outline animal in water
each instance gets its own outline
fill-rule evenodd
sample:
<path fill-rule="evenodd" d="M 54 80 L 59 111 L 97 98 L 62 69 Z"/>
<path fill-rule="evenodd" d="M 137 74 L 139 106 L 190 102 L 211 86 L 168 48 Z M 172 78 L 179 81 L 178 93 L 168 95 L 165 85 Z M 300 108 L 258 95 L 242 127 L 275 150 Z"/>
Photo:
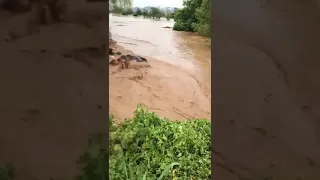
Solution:
<path fill-rule="evenodd" d="M 121 69 L 126 69 L 130 67 L 130 61 L 126 58 L 127 57 L 123 55 L 122 57 L 121 55 L 121 57 L 117 59 L 118 63 L 119 64 Z"/>
<path fill-rule="evenodd" d="M 140 56 L 126 55 L 126 59 L 130 61 L 136 60 L 134 61 L 138 62 L 146 62 L 148 61 L 144 58 Z"/>
<path fill-rule="evenodd" d="M 109 48 L 109 55 L 114 55 L 115 54 L 112 48 Z"/>
<path fill-rule="evenodd" d="M 122 56 L 116 59 L 114 56 L 109 56 L 109 64 L 114 65 L 112 66 L 119 65 L 119 64 L 124 67 L 122 68 L 125 68 L 125 62 L 129 62 L 128 61 L 125 55 Z"/>
<path fill-rule="evenodd" d="M 110 59 L 110 57 L 112 57 L 109 61 L 109 65 L 110 64 L 114 66 L 119 64 L 121 69 L 126 69 L 130 67 L 130 63 L 131 61 L 142 62 L 146 62 L 148 61 L 144 58 L 140 56 L 126 55 L 121 55 L 119 58 L 115 59 L 114 56 L 113 56 L 109 56 L 109 58 Z"/>
<path fill-rule="evenodd" d="M 141 56 L 135 56 L 135 60 L 138 62 L 143 62 L 143 60 L 139 57 Z"/>
<path fill-rule="evenodd" d="M 129 68 L 130 66 L 130 61 L 124 61 L 124 66 L 125 68 Z M 124 68 L 123 67 L 123 69 L 124 69 Z"/>
<path fill-rule="evenodd" d="M 125 60 L 129 60 L 128 59 L 126 55 L 121 55 L 119 59 Z"/>
<path fill-rule="evenodd" d="M 130 55 L 126 55 L 127 59 L 130 61 L 134 60 L 134 56 Z"/>
<path fill-rule="evenodd" d="M 109 54 L 109 64 L 115 66 L 119 64 L 119 62 L 117 58 L 116 60 L 114 56 L 110 56 Z"/>
<path fill-rule="evenodd" d="M 135 57 L 133 57 L 135 61 L 136 59 L 136 62 L 146 62 L 148 61 L 144 58 L 140 56 L 134 56 Z"/>
<path fill-rule="evenodd" d="M 141 58 L 142 61 L 147 62 L 148 62 L 146 58 L 139 56 L 137 57 Z"/>

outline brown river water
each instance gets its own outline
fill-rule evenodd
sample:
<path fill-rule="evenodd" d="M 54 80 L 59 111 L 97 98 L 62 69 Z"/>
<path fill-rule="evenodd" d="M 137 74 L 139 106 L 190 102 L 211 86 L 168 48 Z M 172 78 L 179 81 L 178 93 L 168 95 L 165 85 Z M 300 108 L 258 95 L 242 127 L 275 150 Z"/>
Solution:
<path fill-rule="evenodd" d="M 159 115 L 170 119 L 181 120 L 197 118 L 205 118 L 210 119 L 211 89 L 211 49 L 209 39 L 204 37 L 198 36 L 193 33 L 172 31 L 172 28 L 163 28 L 166 27 L 173 27 L 174 22 L 165 20 L 154 20 L 136 17 L 125 16 L 109 15 L 109 24 L 112 37 L 117 42 L 118 46 L 117 50 L 124 53 L 128 50 L 134 53 L 147 57 L 152 68 L 143 68 L 138 70 L 132 69 L 127 69 L 119 72 L 116 67 L 110 67 L 109 82 L 109 109 L 119 121 L 132 117 L 132 114 L 138 104 L 144 104 L 151 110 Z M 138 78 L 141 80 L 131 80 Z"/>
<path fill-rule="evenodd" d="M 319 134 L 320 130 L 319 67 L 320 48 L 319 10 L 314 1 L 308 0 L 301 2 L 286 0 L 268 2 L 263 9 L 261 1 L 251 0 L 244 1 L 226 0 L 216 0 L 212 10 L 214 26 L 212 39 L 216 44 L 213 49 L 212 58 L 212 69 L 214 100 L 211 104 L 211 95 L 210 82 L 210 51 L 205 38 L 182 32 L 177 32 L 160 27 L 172 26 L 173 22 L 127 17 L 110 17 L 113 36 L 119 45 L 138 54 L 148 57 L 151 68 L 131 69 L 116 72 L 116 67 L 109 67 L 104 57 L 92 56 L 90 51 L 79 52 L 79 49 L 95 46 L 97 42 L 91 42 L 93 31 L 80 24 L 85 20 L 99 12 L 105 20 L 109 15 L 104 15 L 105 8 L 102 4 L 92 5 L 73 0 L 72 10 L 78 19 L 60 26 L 50 25 L 41 27 L 41 32 L 9 42 L 4 41 L 9 32 L 23 33 L 28 16 L 24 14 L 11 16 L 6 12 L 0 12 L 0 55 L 0 76 L 1 88 L 0 123 L 3 127 L 0 132 L 0 163 L 11 163 L 17 168 L 17 180 L 52 179 L 72 179 L 79 169 L 76 163 L 80 155 L 87 150 L 87 139 L 89 135 L 105 131 L 107 126 L 106 116 L 110 111 L 120 120 L 132 117 L 138 103 L 143 103 L 160 116 L 178 120 L 201 118 L 211 119 L 212 112 L 213 146 L 213 179 L 229 180 L 240 179 L 276 179 L 287 180 L 297 179 L 316 180 L 320 179 Z M 108 24 L 99 21 L 97 31 L 108 31 Z M 71 53 L 81 58 L 77 59 L 65 58 L 64 53 Z M 90 67 L 83 61 L 83 57 L 89 61 Z"/>
<path fill-rule="evenodd" d="M 173 31 L 172 28 L 162 28 L 165 27 L 173 27 L 175 21 L 159 20 L 155 20 L 139 17 L 125 16 L 121 16 L 110 14 L 109 18 L 110 22 L 109 26 L 111 27 L 112 38 L 116 40 L 118 44 L 138 54 L 154 58 L 183 68 L 197 73 L 201 72 L 210 84 L 211 58 L 211 49 L 209 39 L 205 37 L 198 36 L 194 34 L 186 32 L 181 32 Z"/>

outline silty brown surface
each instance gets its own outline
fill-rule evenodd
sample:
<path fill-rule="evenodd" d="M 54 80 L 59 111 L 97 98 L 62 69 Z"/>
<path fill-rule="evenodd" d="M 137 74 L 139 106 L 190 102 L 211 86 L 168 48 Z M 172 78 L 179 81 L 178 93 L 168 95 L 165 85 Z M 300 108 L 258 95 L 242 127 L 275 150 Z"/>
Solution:
<path fill-rule="evenodd" d="M 70 11 L 67 23 L 46 25 L 40 27 L 40 31 L 28 36 L 24 36 L 29 13 L 12 16 L 8 13 L 0 13 L 6 16 L 1 18 L 0 41 L 0 80 L 1 84 L 0 103 L 0 163 L 13 163 L 17 168 L 18 180 L 33 180 L 38 179 L 47 180 L 51 178 L 64 177 L 68 180 L 77 173 L 76 160 L 86 149 L 88 135 L 92 133 L 105 132 L 107 127 L 107 87 L 107 58 L 100 55 L 99 45 L 107 40 L 101 32 L 108 31 L 107 13 L 105 9 L 106 4 L 87 4 L 77 1 L 69 5 Z M 16 37 L 7 39 L 8 35 Z"/>
<path fill-rule="evenodd" d="M 163 117 L 167 117 L 173 120 L 181 120 L 199 118 L 205 118 L 210 119 L 210 92 L 204 90 L 198 80 L 189 72 L 176 66 L 154 59 L 150 57 L 146 57 L 149 62 L 131 62 L 129 69 L 122 69 L 117 66 L 110 66 L 109 77 L 109 104 L 110 112 L 114 114 L 117 122 L 121 122 L 126 118 L 131 118 L 135 109 L 138 104 L 144 104 L 152 111 Z M 134 54 L 134 53 L 117 45 L 116 51 L 125 54 Z"/>
<path fill-rule="evenodd" d="M 320 179 L 319 167 L 320 159 L 320 122 L 319 75 L 320 43 L 320 11 L 315 1 L 308 1 L 300 2 L 288 0 L 272 1 L 222 1 L 213 1 L 213 30 L 212 45 L 213 49 L 212 58 L 212 92 L 214 100 L 212 101 L 213 153 L 213 179 L 233 180 L 240 179 L 300 179 L 315 180 Z"/>
<path fill-rule="evenodd" d="M 206 94 L 210 94 L 211 90 L 211 50 L 209 38 L 199 36 L 195 33 L 177 31 L 173 31 L 172 28 L 162 28 L 168 26 L 173 27 L 174 23 L 173 19 L 169 21 L 165 20 L 154 21 L 153 19 L 116 15 L 113 14 L 109 16 L 112 38 L 121 46 L 141 56 L 151 57 L 158 60 L 178 67 L 184 69 L 186 73 L 195 77 Z M 169 73 L 173 74 L 174 72 Z"/>

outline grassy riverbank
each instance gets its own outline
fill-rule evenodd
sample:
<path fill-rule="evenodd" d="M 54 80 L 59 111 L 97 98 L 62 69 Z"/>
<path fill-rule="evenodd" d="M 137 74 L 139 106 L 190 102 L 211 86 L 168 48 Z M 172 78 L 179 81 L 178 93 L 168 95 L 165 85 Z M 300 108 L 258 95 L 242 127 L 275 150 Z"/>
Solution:
<path fill-rule="evenodd" d="M 109 150 L 110 154 L 108 157 L 108 147 L 106 147 L 106 140 L 102 134 L 91 137 L 89 141 L 88 151 L 84 153 L 78 161 L 83 167 L 81 175 L 76 178 L 80 180 L 95 179 L 104 180 L 108 179 L 113 180 L 133 179 L 131 180 L 144 179 L 155 179 L 159 180 L 172 179 L 211 179 L 211 123 L 206 119 L 189 120 L 181 122 L 160 118 L 156 114 L 149 112 L 142 106 L 138 106 L 134 117 L 119 125 L 114 124 L 112 116 L 109 117 L 110 134 L 109 141 Z M 2 166 L 0 169 L 0 180 L 14 180 L 15 173 L 13 167 L 9 166 Z M 109 175 L 108 172 L 108 161 L 109 163 Z"/>
<path fill-rule="evenodd" d="M 158 117 L 156 114 L 147 111 L 140 105 L 137 109 L 133 118 L 119 125 L 115 125 L 110 116 L 110 135 L 109 148 L 110 152 L 109 161 L 109 176 L 111 180 L 134 179 L 204 179 L 211 179 L 211 123 L 207 120 L 196 120 L 180 122 L 172 121 Z M 99 152 L 97 149 L 103 146 L 91 143 L 87 156 L 86 167 L 83 175 L 83 179 L 107 179 L 107 152 L 103 150 Z"/>

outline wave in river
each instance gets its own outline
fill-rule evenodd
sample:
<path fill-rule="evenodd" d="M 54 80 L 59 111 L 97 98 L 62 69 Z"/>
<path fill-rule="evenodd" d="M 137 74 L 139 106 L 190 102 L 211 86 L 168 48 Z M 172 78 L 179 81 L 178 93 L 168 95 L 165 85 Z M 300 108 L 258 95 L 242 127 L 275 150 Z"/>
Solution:
<path fill-rule="evenodd" d="M 138 39 L 130 37 L 124 36 L 117 34 L 112 35 L 114 36 L 127 39 L 129 40 L 145 43 L 153 46 L 157 46 L 156 45 L 149 41 Z M 131 44 L 133 44 L 132 42 Z M 136 43 L 135 45 L 137 45 Z"/>

